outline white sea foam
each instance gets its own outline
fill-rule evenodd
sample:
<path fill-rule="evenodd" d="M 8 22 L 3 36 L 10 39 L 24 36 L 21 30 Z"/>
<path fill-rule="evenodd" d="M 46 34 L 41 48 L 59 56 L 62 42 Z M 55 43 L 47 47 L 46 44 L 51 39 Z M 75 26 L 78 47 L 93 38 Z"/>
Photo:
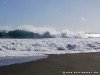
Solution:
<path fill-rule="evenodd" d="M 100 39 L 98 38 L 87 38 L 83 39 L 81 38 L 82 39 L 68 38 L 49 38 L 47 39 L 0 39 L 0 66 L 8 65 L 17 63 L 21 63 L 35 60 L 47 57 L 47 54 L 59 54 L 74 53 L 79 53 L 94 52 L 100 52 Z M 30 58 L 29 60 L 25 58 Z"/>
<path fill-rule="evenodd" d="M 55 54 L 59 54 L 60 52 L 63 53 L 69 53 L 73 52 L 71 53 L 75 52 L 75 53 L 79 52 L 83 52 L 90 51 L 88 52 L 95 51 L 99 51 L 100 49 L 100 41 L 98 37 L 98 39 L 96 38 L 79 39 L 70 38 L 52 38 L 48 39 L 0 39 L 0 57 L 7 56 L 33 56 L 38 55 L 53 54 L 51 53 Z"/>

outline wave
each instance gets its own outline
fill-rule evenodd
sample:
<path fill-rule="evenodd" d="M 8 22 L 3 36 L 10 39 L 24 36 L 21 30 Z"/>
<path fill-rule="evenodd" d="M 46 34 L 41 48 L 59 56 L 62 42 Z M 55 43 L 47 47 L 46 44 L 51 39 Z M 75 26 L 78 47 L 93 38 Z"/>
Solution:
<path fill-rule="evenodd" d="M 10 29 L 6 29 L 8 28 L 5 26 L 6 27 L 1 27 L 0 36 L 0 38 L 87 38 L 86 34 L 82 32 L 75 32 L 77 33 L 67 30 L 65 30 L 58 32 L 56 29 L 48 27 L 36 27 L 29 25 L 24 25 L 20 26 L 13 28 L 12 30 L 10 25 Z M 9 26 L 7 27 L 9 28 Z"/>
<path fill-rule="evenodd" d="M 23 25 L 16 27 L 8 26 L 4 26 L 0 28 L 0 38 L 98 38 L 96 37 L 100 38 L 100 34 L 98 33 L 93 33 L 79 32 L 73 32 L 67 29 L 65 29 L 61 31 L 57 31 L 56 29 L 49 27 L 36 27 L 29 25 Z"/>
<path fill-rule="evenodd" d="M 43 33 L 42 34 L 38 32 L 34 32 L 22 30 L 14 30 L 6 32 L 5 30 L 1 31 L 0 32 L 0 38 L 86 38 L 85 34 L 77 33 L 63 32 L 55 34 L 51 34 L 53 33 L 49 31 L 46 31 Z"/>

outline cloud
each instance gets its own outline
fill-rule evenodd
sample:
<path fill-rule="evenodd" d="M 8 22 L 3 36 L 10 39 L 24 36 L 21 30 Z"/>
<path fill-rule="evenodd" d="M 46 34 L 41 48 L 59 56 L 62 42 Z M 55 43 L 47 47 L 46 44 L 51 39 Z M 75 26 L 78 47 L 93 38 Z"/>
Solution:
<path fill-rule="evenodd" d="M 82 22 L 86 22 L 88 20 L 86 18 L 82 17 L 80 18 Z"/>

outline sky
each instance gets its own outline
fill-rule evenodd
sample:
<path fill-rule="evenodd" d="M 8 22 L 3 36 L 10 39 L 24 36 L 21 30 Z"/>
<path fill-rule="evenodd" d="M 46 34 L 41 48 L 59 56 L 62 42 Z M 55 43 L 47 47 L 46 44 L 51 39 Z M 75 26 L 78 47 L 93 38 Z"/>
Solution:
<path fill-rule="evenodd" d="M 15 26 L 22 25 L 30 25 L 42 27 L 53 27 L 59 30 L 66 29 L 67 29 L 75 31 L 83 31 L 96 32 L 100 32 L 100 0 L 0 0 L 0 26 L 11 25 Z"/>

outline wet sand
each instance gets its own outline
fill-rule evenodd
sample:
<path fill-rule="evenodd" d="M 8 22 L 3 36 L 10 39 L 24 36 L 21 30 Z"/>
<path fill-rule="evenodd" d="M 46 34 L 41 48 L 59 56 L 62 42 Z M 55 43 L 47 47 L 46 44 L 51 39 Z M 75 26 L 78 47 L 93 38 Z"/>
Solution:
<path fill-rule="evenodd" d="M 61 71 L 72 72 L 96 72 L 94 71 L 99 72 L 98 74 L 73 74 L 74 73 L 70 74 L 64 74 L 67 75 L 100 75 L 100 57 L 100 53 L 80 53 L 78 54 L 72 54 L 56 55 L 50 55 L 49 58 L 39 60 L 35 61 L 33 61 L 25 63 L 12 65 L 4 67 L 1 67 L 0 70 L 0 75 L 65 75 L 61 73 L 63 72 Z"/>

